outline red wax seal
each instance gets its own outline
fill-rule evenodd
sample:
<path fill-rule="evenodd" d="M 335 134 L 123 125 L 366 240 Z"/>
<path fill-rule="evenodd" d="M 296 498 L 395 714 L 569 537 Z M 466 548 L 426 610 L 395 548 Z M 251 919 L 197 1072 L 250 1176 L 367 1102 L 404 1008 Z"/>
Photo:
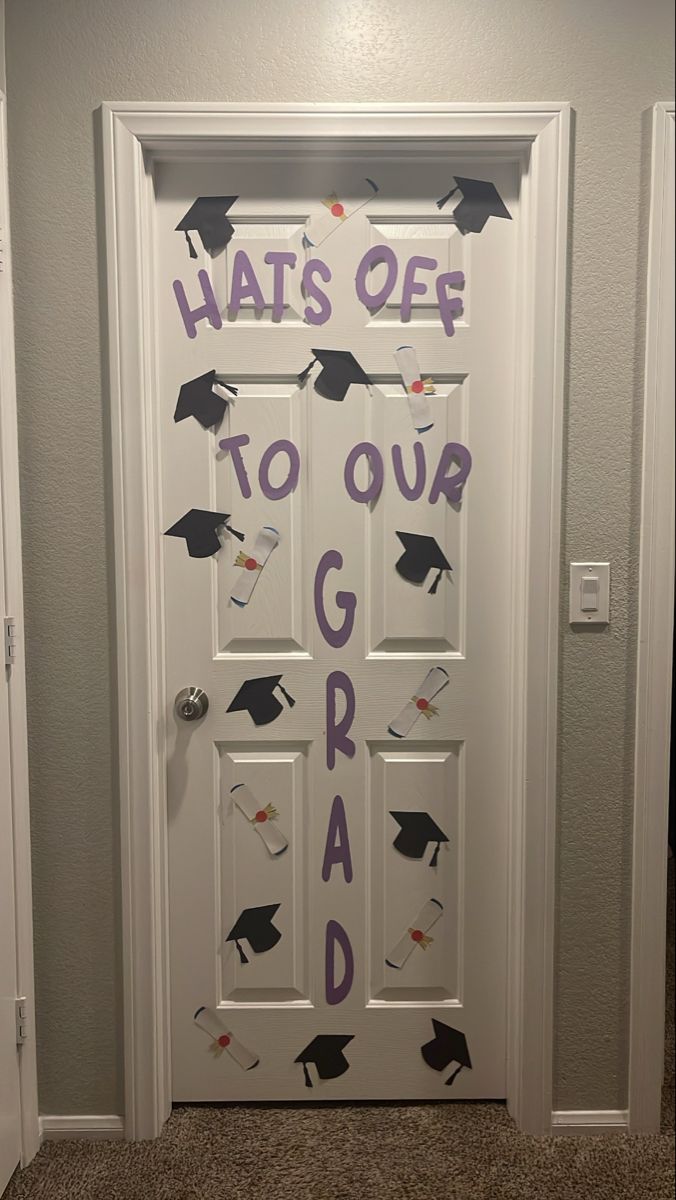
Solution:
<path fill-rule="evenodd" d="M 244 564 L 245 568 L 250 571 L 256 569 L 257 563 L 254 558 L 247 558 Z"/>
<path fill-rule="evenodd" d="M 330 210 L 332 215 L 335 217 L 342 217 L 344 214 L 344 207 L 341 203 L 337 202 L 332 205 Z"/>
<path fill-rule="evenodd" d="M 422 380 L 417 380 L 411 384 L 411 391 L 417 394 L 424 392 L 424 386 Z"/>
<path fill-rule="evenodd" d="M 218 1039 L 218 1045 L 223 1048 L 225 1048 L 230 1044 L 231 1038 L 226 1034 L 222 1034 Z"/>
<path fill-rule="evenodd" d="M 422 711 L 426 710 L 429 706 L 429 701 L 424 698 L 419 698 L 416 702 L 416 706 L 418 710 Z"/>
<path fill-rule="evenodd" d="M 418 929 L 414 929 L 411 933 L 411 937 L 414 942 L 421 942 L 424 936 L 424 932 Z"/>
<path fill-rule="evenodd" d="M 255 821 L 259 823 L 264 823 L 268 818 L 268 814 L 263 810 L 258 810 L 255 815 Z"/>

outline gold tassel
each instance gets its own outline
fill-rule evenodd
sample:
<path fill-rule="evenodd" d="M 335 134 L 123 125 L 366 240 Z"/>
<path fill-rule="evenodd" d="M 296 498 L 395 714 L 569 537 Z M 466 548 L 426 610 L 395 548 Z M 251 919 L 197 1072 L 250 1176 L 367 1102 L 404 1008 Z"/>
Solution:
<path fill-rule="evenodd" d="M 235 561 L 234 565 L 243 567 L 252 561 L 252 556 L 248 555 L 245 551 L 240 551 Z M 255 567 L 250 569 L 262 570 L 262 564 L 256 562 Z"/>
<path fill-rule="evenodd" d="M 421 938 L 416 939 L 416 944 L 420 946 L 423 950 L 426 950 L 427 946 L 432 943 L 434 939 L 423 933 Z M 408 933 L 412 936 L 414 932 L 416 932 L 413 928 L 409 928 Z"/>
<path fill-rule="evenodd" d="M 266 814 L 267 819 L 276 819 L 278 816 L 278 812 L 270 802 L 262 811 Z M 250 818 L 250 823 L 257 824 L 257 817 L 256 815 L 252 818 Z"/>

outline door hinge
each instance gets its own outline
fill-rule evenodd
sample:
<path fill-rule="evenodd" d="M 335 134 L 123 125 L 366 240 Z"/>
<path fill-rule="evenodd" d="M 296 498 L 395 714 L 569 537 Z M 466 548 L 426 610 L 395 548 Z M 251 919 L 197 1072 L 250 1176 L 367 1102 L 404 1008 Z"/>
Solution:
<path fill-rule="evenodd" d="M 16 1045 L 22 1045 L 28 1040 L 28 1003 L 25 997 L 15 999 L 15 1016 L 16 1038 Z"/>
<path fill-rule="evenodd" d="M 5 617 L 3 623 L 4 662 L 6 667 L 11 667 L 14 663 L 16 659 L 18 651 L 18 627 L 15 618 L 11 617 Z"/>

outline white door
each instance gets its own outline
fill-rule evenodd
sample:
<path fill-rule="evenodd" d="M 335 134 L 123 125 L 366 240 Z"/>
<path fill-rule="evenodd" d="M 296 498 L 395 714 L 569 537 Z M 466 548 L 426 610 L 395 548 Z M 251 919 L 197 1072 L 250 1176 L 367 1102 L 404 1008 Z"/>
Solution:
<path fill-rule="evenodd" d="M 19 1069 L 16 1032 L 15 1005 L 17 994 L 17 960 L 14 881 L 14 849 L 10 755 L 9 694 L 8 686 L 9 670 L 4 667 L 0 695 L 0 1194 L 4 1189 L 19 1161 L 21 1152 L 21 1123 Z M 0 617 L 6 613 L 2 494 L 0 487 Z"/>
<path fill-rule="evenodd" d="M 215 162 L 165 161 L 155 173 L 160 326 L 158 364 L 163 531 L 195 509 L 218 514 L 210 526 L 194 517 L 163 541 L 167 709 L 173 1092 L 175 1100 L 504 1097 L 505 1093 L 507 794 L 509 746 L 510 504 L 512 489 L 518 179 L 514 166 L 472 159 L 450 161 L 443 147 L 407 143 L 385 153 L 343 147 L 337 160 L 292 148 Z M 187 238 L 176 228 L 197 197 L 237 197 L 228 210 L 235 231 L 227 247 L 209 255 L 192 225 Z M 473 216 L 469 183 L 437 207 L 456 179 L 492 181 L 512 220 L 494 214 L 477 233 L 458 227 Z M 350 351 L 363 372 L 339 399 L 344 358 L 333 359 L 320 380 L 320 362 L 298 383 L 317 351 Z M 174 696 L 194 685 L 208 696 L 207 715 L 190 722 L 173 715 Z M 184 391 L 174 420 L 181 385 L 212 372 L 238 394 L 203 384 Z M 193 410 L 207 423 L 223 408 L 221 426 L 202 427 Z M 429 544 L 401 534 L 434 539 L 444 570 Z"/>

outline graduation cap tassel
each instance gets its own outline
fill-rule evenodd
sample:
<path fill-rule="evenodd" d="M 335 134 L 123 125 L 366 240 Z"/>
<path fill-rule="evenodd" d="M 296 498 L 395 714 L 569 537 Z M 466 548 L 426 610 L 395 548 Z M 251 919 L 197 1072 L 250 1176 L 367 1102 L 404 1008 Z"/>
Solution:
<path fill-rule="evenodd" d="M 238 389 L 236 386 L 230 385 L 226 383 L 221 383 L 218 381 L 216 381 L 220 387 L 227 391 L 231 394 L 236 397 L 238 394 Z"/>
<path fill-rule="evenodd" d="M 279 687 L 287 702 L 290 708 L 295 705 L 295 700 L 282 685 L 283 684 L 279 683 Z"/>
<path fill-rule="evenodd" d="M 190 259 L 196 259 L 198 256 L 191 239 L 188 230 L 184 230 L 184 235 L 189 248 Z"/>
<path fill-rule="evenodd" d="M 457 184 L 444 196 L 436 202 L 438 209 L 442 208 L 454 194 L 458 189 Z"/>
<path fill-rule="evenodd" d="M 441 569 L 436 576 L 429 590 L 429 594 L 435 594 L 441 581 L 443 574 L 443 569 Z"/>
<path fill-rule="evenodd" d="M 446 1086 L 452 1085 L 457 1076 L 463 1068 L 460 1064 L 452 1074 L 446 1081 Z"/>
<path fill-rule="evenodd" d="M 245 541 L 245 535 L 228 524 L 224 527 L 234 536 L 241 541 Z"/>
<path fill-rule="evenodd" d="M 241 964 L 247 964 L 249 961 L 239 941 L 235 939 L 235 945 L 238 952 Z"/>
<path fill-rule="evenodd" d="M 297 376 L 298 383 L 302 385 L 306 380 L 312 368 L 318 359 L 313 358 L 306 368 Z"/>
<path fill-rule="evenodd" d="M 437 842 L 436 847 L 434 851 L 433 856 L 430 862 L 430 867 L 436 867 L 441 846 L 441 842 Z"/>
<path fill-rule="evenodd" d="M 310 1074 L 306 1063 L 302 1063 L 305 1080 L 305 1086 L 310 1088 L 313 1086 Z"/>

